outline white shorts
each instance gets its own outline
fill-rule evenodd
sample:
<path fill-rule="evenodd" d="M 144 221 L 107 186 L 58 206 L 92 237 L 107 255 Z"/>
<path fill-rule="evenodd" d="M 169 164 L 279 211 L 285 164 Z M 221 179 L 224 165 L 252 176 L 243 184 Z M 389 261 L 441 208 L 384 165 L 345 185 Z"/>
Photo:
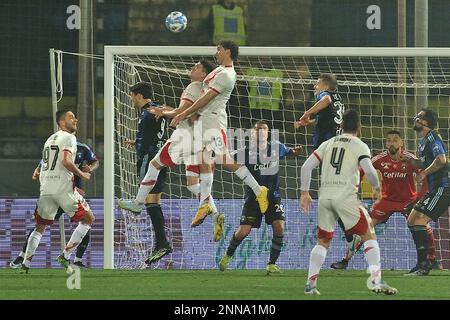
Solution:
<path fill-rule="evenodd" d="M 53 195 L 41 195 L 38 201 L 37 208 L 35 214 L 38 224 L 47 224 L 47 225 L 52 223 L 58 211 L 59 207 L 75 222 L 80 220 L 90 208 L 88 204 L 81 194 L 76 190 L 71 192 L 65 192 Z"/>
<path fill-rule="evenodd" d="M 227 151 L 227 130 L 223 126 L 219 119 L 209 115 L 207 116 L 200 116 L 198 120 L 194 123 L 194 132 L 196 140 L 199 132 L 201 132 L 201 144 L 194 144 L 194 150 L 196 153 L 204 151 L 213 151 L 217 156 L 225 154 Z"/>
<path fill-rule="evenodd" d="M 371 233 L 375 234 L 374 228 L 372 226 L 371 219 L 366 210 L 357 198 L 337 199 L 321 199 L 319 196 L 318 211 L 318 237 L 323 238 L 332 239 L 337 219 L 340 218 L 345 226 L 346 234 L 356 234 L 361 235 L 366 233 L 369 228 Z"/>
<path fill-rule="evenodd" d="M 161 164 L 169 167 L 173 167 L 180 164 L 193 165 L 198 164 L 197 159 L 198 158 L 194 150 L 194 139 L 193 130 L 192 126 L 183 125 L 183 126 L 180 125 L 172 134 L 170 138 L 166 142 L 157 155 L 156 160 Z"/>
<path fill-rule="evenodd" d="M 216 157 L 219 157 L 227 152 L 227 140 L 226 129 L 218 127 L 219 123 L 216 119 L 199 117 L 193 126 L 180 126 L 175 130 L 156 156 L 156 161 L 168 167 L 173 167 L 180 164 L 184 164 L 190 166 L 194 166 L 199 164 L 203 161 L 202 154 L 204 150 L 209 151 L 213 151 Z"/>

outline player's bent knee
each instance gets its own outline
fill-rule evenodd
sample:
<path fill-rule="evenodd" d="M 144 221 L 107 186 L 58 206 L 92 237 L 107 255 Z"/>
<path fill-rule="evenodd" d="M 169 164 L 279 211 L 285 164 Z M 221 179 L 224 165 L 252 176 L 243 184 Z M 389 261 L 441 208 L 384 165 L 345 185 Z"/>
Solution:
<path fill-rule="evenodd" d="M 45 232 L 46 226 L 47 225 L 37 224 L 36 223 L 35 231 L 40 232 L 38 233 L 43 234 Z"/>
<path fill-rule="evenodd" d="M 90 211 L 86 211 L 84 215 L 80 220 L 81 223 L 89 225 L 92 225 L 95 220 L 95 218 L 92 212 Z"/>
<path fill-rule="evenodd" d="M 369 230 L 367 230 L 367 232 L 361 235 L 360 235 L 362 243 L 363 242 L 370 240 L 375 240 L 377 239 L 375 234 L 373 233 Z"/>
<path fill-rule="evenodd" d="M 410 226 L 416 225 L 419 220 L 419 214 L 414 208 L 408 217 L 407 220 L 407 225 Z"/>
<path fill-rule="evenodd" d="M 276 220 L 272 223 L 273 233 L 277 236 L 283 236 L 284 234 L 284 221 L 282 220 Z"/>
<path fill-rule="evenodd" d="M 329 248 L 331 241 L 331 239 L 329 238 L 318 238 L 318 244 L 326 248 Z"/>
<path fill-rule="evenodd" d="M 162 170 L 160 169 L 164 168 L 164 165 L 161 165 L 157 160 L 153 159 L 152 161 L 151 159 L 151 164 L 158 170 Z"/>
<path fill-rule="evenodd" d="M 249 235 L 251 231 L 251 227 L 252 226 L 242 225 L 241 226 L 240 225 L 235 233 L 235 238 L 239 239 L 243 239 Z"/>

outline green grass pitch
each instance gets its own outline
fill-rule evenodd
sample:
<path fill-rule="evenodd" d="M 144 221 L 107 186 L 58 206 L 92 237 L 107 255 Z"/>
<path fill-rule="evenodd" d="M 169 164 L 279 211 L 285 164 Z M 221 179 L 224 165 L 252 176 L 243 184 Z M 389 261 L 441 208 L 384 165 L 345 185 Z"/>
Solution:
<path fill-rule="evenodd" d="M 321 271 L 318 286 L 322 296 L 304 296 L 303 289 L 306 277 L 306 270 L 290 270 L 278 275 L 265 276 L 265 270 L 231 270 L 224 272 L 216 270 L 115 270 L 85 269 L 81 270 L 81 288 L 77 290 L 68 290 L 66 284 L 67 276 L 63 269 L 31 269 L 29 274 L 23 275 L 12 269 L 0 269 L 0 299 L 152 299 L 169 300 L 173 299 L 188 300 L 228 300 L 245 300 L 338 299 L 388 300 L 395 299 L 450 299 L 450 271 L 433 271 L 428 277 L 404 277 L 402 271 L 383 271 L 383 278 L 392 286 L 396 287 L 400 292 L 395 296 L 376 295 L 366 288 L 367 274 L 361 270 L 350 270 L 346 271 L 328 270 Z"/>

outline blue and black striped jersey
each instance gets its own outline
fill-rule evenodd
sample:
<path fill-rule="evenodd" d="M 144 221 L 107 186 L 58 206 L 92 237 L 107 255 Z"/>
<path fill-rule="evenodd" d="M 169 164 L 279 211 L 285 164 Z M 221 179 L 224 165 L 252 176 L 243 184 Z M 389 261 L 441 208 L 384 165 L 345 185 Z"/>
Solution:
<path fill-rule="evenodd" d="M 151 102 L 142 107 L 140 111 L 138 126 L 138 131 L 136 137 L 135 146 L 137 155 L 141 158 L 148 154 L 150 159 L 154 157 L 163 145 L 167 136 L 166 131 L 166 121 L 164 117 L 162 117 L 157 120 L 153 114 L 147 109 L 150 107 L 158 107 L 161 105 L 156 102 Z"/>
<path fill-rule="evenodd" d="M 332 101 L 326 108 L 321 110 L 317 113 L 315 117 L 316 123 L 313 133 L 313 143 L 315 148 L 319 148 L 318 147 L 322 141 L 323 142 L 339 134 L 340 132 L 340 125 L 342 121 L 342 116 L 344 112 L 345 107 L 339 94 L 337 93 L 326 91 L 321 91 L 316 97 L 316 102 L 320 100 L 325 96 L 329 95 Z"/>
<path fill-rule="evenodd" d="M 420 141 L 417 152 L 417 157 L 424 163 L 425 167 L 429 167 L 438 155 L 445 155 L 447 158 L 447 150 L 444 144 L 440 135 L 437 131 L 432 130 Z M 450 187 L 449 167 L 448 163 L 437 171 L 431 174 L 427 175 L 427 180 L 429 192 L 435 192 L 440 187 Z"/>

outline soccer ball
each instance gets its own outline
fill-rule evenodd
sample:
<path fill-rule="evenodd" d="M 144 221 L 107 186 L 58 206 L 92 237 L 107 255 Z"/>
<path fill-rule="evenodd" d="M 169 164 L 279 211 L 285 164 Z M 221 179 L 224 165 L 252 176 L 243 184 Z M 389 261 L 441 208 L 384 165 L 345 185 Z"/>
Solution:
<path fill-rule="evenodd" d="M 186 29 L 187 24 L 187 20 L 186 16 L 182 13 L 177 11 L 174 11 L 169 14 L 166 19 L 165 22 L 166 27 L 172 32 L 177 33 L 181 32 Z"/>

